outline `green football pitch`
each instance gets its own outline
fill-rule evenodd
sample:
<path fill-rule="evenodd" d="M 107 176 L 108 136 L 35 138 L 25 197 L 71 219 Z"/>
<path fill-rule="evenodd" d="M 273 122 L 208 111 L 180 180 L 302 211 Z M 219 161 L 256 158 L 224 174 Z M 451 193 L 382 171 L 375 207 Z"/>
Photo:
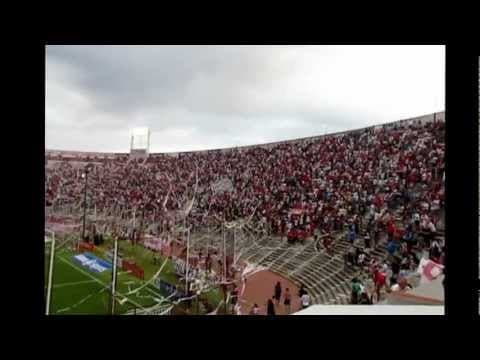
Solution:
<path fill-rule="evenodd" d="M 77 263 L 72 257 L 76 254 L 67 247 L 62 247 L 55 252 L 54 266 L 51 296 L 50 315 L 82 314 L 101 315 L 110 314 L 111 293 L 110 289 L 112 272 L 108 271 L 98 273 L 91 271 Z M 126 258 L 132 259 L 145 270 L 145 282 L 122 270 L 117 273 L 117 284 L 116 291 L 118 301 L 115 307 L 115 314 L 122 314 L 136 310 L 140 310 L 157 305 L 161 299 L 165 298 L 169 294 L 163 294 L 151 284 L 145 286 L 133 294 L 127 294 L 143 285 L 156 274 L 162 265 L 166 261 L 159 278 L 173 285 L 177 285 L 179 281 L 175 272 L 175 266 L 171 260 L 159 257 L 154 261 L 152 252 L 142 246 L 133 246 L 128 242 L 120 242 L 118 251 Z M 201 296 L 215 309 L 223 297 L 218 289 L 214 289 Z M 105 245 L 93 253 L 97 256 L 105 259 L 105 250 L 111 245 L 111 241 L 107 241 Z M 48 277 L 49 253 L 47 246 L 45 253 L 45 291 Z M 168 308 L 168 301 L 160 307 Z"/>
<path fill-rule="evenodd" d="M 111 270 L 100 273 L 93 272 L 83 267 L 73 260 L 74 252 L 64 248 L 57 251 L 55 255 L 51 297 L 50 314 L 92 314 L 101 315 L 110 313 L 110 296 Z M 151 284 L 144 287 L 138 292 L 128 295 L 124 295 L 146 283 L 124 271 L 120 270 L 117 277 L 117 292 L 120 303 L 116 303 L 115 314 L 121 314 L 134 309 L 139 310 L 156 305 L 162 298 L 167 297 Z M 173 271 L 173 264 L 167 263 L 160 277 L 171 282 L 176 277 Z M 144 278 L 149 279 L 159 268 L 161 264 L 149 266 Z M 45 252 L 45 286 L 48 278 L 48 269 L 49 253 Z"/>

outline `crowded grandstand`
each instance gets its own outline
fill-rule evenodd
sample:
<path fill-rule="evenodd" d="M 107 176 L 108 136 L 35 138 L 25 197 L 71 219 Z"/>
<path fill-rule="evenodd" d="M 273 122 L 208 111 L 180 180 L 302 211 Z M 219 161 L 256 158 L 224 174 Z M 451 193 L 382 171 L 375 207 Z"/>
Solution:
<path fill-rule="evenodd" d="M 268 144 L 194 152 L 129 154 L 125 153 L 81 153 L 47 150 L 45 154 L 45 186 L 46 228 L 54 232 L 70 257 L 76 257 L 76 267 L 88 265 L 85 271 L 110 273 L 115 240 L 120 243 L 121 269 L 132 279 L 123 283 L 116 300 L 122 306 L 120 312 L 153 314 L 157 308 L 166 314 L 290 314 L 315 304 L 336 305 L 385 304 L 391 294 L 412 290 L 421 284 L 441 277 L 444 271 L 445 127 L 444 112 L 340 133 Z M 254 280 L 262 270 L 277 276 L 258 288 L 267 288 L 268 295 L 255 295 Z M 56 307 L 56 313 L 76 312 L 71 304 Z M 110 275 L 100 279 L 99 292 L 109 287 Z M 90 300 L 88 290 L 84 298 L 78 299 L 79 307 Z"/>

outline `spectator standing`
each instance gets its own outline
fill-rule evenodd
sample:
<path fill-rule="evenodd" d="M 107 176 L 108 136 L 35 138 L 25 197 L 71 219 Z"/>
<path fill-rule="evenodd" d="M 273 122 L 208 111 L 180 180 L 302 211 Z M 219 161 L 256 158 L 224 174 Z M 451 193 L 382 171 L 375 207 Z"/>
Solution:
<path fill-rule="evenodd" d="M 348 260 L 348 262 L 352 267 L 355 264 L 356 248 L 352 245 L 351 244 L 348 250 L 347 256 Z"/>
<path fill-rule="evenodd" d="M 289 288 L 286 288 L 285 291 L 284 298 L 285 314 L 290 314 L 291 308 L 291 295 L 289 291 Z"/>
<path fill-rule="evenodd" d="M 396 255 L 393 260 L 391 265 L 392 275 L 390 282 L 391 284 L 395 284 L 397 282 L 400 271 L 400 261 L 401 261 Z"/>
<path fill-rule="evenodd" d="M 371 244 L 370 241 L 370 233 L 367 231 L 364 237 L 364 241 L 365 247 L 366 249 L 370 249 Z"/>
<path fill-rule="evenodd" d="M 386 285 L 386 277 L 387 275 L 383 268 L 381 269 L 377 269 L 374 274 L 375 287 L 376 293 L 376 301 L 379 302 L 381 298 L 381 291 Z"/>
<path fill-rule="evenodd" d="M 267 306 L 267 315 L 275 315 L 275 309 L 274 304 L 272 300 L 273 299 L 268 299 Z"/>
<path fill-rule="evenodd" d="M 238 299 L 238 290 L 236 285 L 235 284 L 234 288 L 231 293 L 231 300 L 233 307 L 232 311 L 236 311 L 236 307 Z"/>
<path fill-rule="evenodd" d="M 310 296 L 306 292 L 302 295 L 301 300 L 301 304 L 303 310 L 309 306 L 310 306 Z"/>
<path fill-rule="evenodd" d="M 353 244 L 356 238 L 355 229 L 355 227 L 353 223 L 350 223 L 348 226 L 349 230 L 348 235 L 348 239 L 351 244 Z"/>
<path fill-rule="evenodd" d="M 259 308 L 257 304 L 255 303 L 250 311 L 249 315 L 259 315 Z"/>
<path fill-rule="evenodd" d="M 281 285 L 279 281 L 278 281 L 275 286 L 274 291 L 274 297 L 277 305 L 279 305 L 282 291 Z"/>
<path fill-rule="evenodd" d="M 352 281 L 351 292 L 351 304 L 358 304 L 359 300 L 360 291 L 361 289 L 359 280 L 356 278 L 355 277 Z"/>
<path fill-rule="evenodd" d="M 205 260 L 206 268 L 207 272 L 210 272 L 211 270 L 212 261 L 210 255 L 210 253 L 208 253 Z"/>
<path fill-rule="evenodd" d="M 372 304 L 371 300 L 366 291 L 363 291 L 360 296 L 359 303 L 359 304 L 364 305 L 370 305 Z"/>
<path fill-rule="evenodd" d="M 241 310 L 240 304 L 238 303 L 236 303 L 234 307 L 234 314 L 237 315 L 242 315 Z"/>
<path fill-rule="evenodd" d="M 300 299 L 306 292 L 306 290 L 303 284 L 301 284 L 298 295 Z"/>

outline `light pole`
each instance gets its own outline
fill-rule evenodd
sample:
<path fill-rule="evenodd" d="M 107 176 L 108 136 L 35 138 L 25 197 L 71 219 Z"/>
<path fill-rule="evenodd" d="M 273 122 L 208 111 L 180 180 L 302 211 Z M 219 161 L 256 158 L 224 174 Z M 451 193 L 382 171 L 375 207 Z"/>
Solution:
<path fill-rule="evenodd" d="M 87 193 L 88 175 L 89 171 L 89 167 L 88 164 L 85 168 L 85 172 L 82 175 L 83 178 L 85 178 L 84 193 L 84 204 L 83 221 L 82 240 L 83 241 L 85 240 L 85 236 L 86 216 L 86 211 Z"/>

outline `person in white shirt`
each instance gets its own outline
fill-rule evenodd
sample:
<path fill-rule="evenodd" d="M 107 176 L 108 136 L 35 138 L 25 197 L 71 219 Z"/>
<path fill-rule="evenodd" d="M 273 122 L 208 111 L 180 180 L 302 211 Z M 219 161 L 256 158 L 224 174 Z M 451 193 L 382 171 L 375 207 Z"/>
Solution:
<path fill-rule="evenodd" d="M 249 314 L 252 315 L 259 315 L 259 308 L 257 304 L 255 303 L 251 310 Z"/>
<path fill-rule="evenodd" d="M 301 301 L 302 309 L 303 309 L 307 308 L 310 304 L 310 295 L 309 297 L 308 293 L 304 293 L 301 297 Z"/>
<path fill-rule="evenodd" d="M 420 223 L 420 216 L 416 211 L 412 216 L 412 219 L 413 223 L 417 226 L 415 227 L 419 227 Z"/>
<path fill-rule="evenodd" d="M 357 262 L 359 266 L 363 266 L 364 265 L 365 255 L 364 253 L 360 253 L 358 257 L 358 261 Z"/>
<path fill-rule="evenodd" d="M 235 307 L 234 305 L 234 311 L 235 315 L 242 315 L 241 310 L 240 304 L 239 303 L 236 303 Z"/>

